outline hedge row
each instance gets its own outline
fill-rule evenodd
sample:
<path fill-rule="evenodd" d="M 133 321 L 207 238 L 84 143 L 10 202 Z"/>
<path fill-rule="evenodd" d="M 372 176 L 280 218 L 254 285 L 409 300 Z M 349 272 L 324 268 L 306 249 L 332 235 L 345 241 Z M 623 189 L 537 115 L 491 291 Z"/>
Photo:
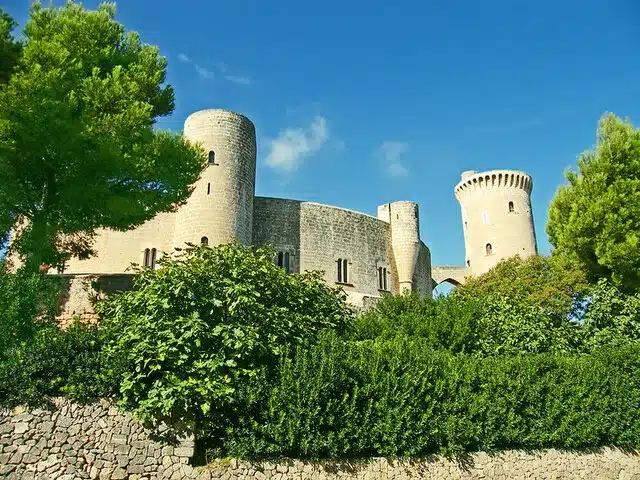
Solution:
<path fill-rule="evenodd" d="M 328 334 L 320 343 L 310 348 L 300 349 L 281 361 L 277 378 L 269 381 L 264 377 L 256 377 L 239 392 L 237 408 L 209 432 L 208 454 L 250 457 L 254 454 L 306 458 L 385 456 L 419 456 L 435 452 L 450 454 L 479 450 L 490 451 L 515 448 L 583 448 L 603 445 L 640 447 L 640 347 L 631 345 L 580 356 L 546 354 L 526 356 L 481 358 L 425 349 L 423 342 L 407 340 L 347 342 Z"/>

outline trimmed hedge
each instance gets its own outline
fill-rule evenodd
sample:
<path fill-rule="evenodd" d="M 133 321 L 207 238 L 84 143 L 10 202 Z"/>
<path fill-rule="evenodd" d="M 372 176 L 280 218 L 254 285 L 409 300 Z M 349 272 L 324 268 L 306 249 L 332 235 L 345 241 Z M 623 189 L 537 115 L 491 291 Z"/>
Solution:
<path fill-rule="evenodd" d="M 287 456 L 297 458 L 321 458 L 382 456 L 415 457 L 431 453 L 457 454 L 466 451 L 491 451 L 516 448 L 589 448 L 604 445 L 639 448 L 640 441 L 640 346 L 632 345 L 597 351 L 587 355 L 544 354 L 514 357 L 500 356 L 482 358 L 427 349 L 424 341 L 401 339 L 386 341 L 346 342 L 329 333 L 314 347 L 299 348 L 280 363 L 278 377 L 270 381 L 264 377 L 256 377 L 239 391 L 237 409 L 229 414 L 229 422 L 208 433 L 208 455 L 256 456 Z"/>

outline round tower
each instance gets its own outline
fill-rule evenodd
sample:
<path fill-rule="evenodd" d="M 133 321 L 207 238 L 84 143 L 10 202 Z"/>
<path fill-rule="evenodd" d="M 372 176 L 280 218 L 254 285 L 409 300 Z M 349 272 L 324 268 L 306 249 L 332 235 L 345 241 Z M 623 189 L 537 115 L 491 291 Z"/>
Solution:
<path fill-rule="evenodd" d="M 400 201 L 388 204 L 388 210 L 384 215 L 388 214 L 389 222 L 391 226 L 391 243 L 396 266 L 399 287 L 400 293 L 413 290 L 413 283 L 415 270 L 420 250 L 419 219 L 419 211 L 417 203 L 408 201 Z"/>
<path fill-rule="evenodd" d="M 244 116 L 230 111 L 218 109 L 210 109 L 193 113 L 186 120 L 184 126 L 184 134 L 190 141 L 200 144 L 206 151 L 209 163 L 203 172 L 187 202 L 177 212 L 174 235 L 174 246 L 183 247 L 185 242 L 214 245 L 236 241 L 245 244 L 250 244 L 252 240 L 253 206 L 256 168 L 256 143 L 255 128 L 252 122 Z"/>
<path fill-rule="evenodd" d="M 524 172 L 508 170 L 494 170 L 485 172 L 468 171 L 463 173 L 461 182 L 456 185 L 455 194 L 461 207 L 466 256 L 466 264 L 472 275 L 481 275 L 492 268 L 501 260 L 517 254 L 524 258 L 537 253 L 536 241 L 530 197 L 533 186 L 532 178 Z"/>

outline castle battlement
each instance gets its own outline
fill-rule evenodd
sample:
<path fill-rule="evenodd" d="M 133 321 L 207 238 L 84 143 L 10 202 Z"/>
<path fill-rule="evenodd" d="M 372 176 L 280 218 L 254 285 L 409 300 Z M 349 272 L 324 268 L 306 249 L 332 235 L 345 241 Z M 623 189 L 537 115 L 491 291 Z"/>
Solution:
<path fill-rule="evenodd" d="M 530 176 L 525 172 L 513 170 L 491 170 L 482 172 L 469 171 L 462 173 L 462 181 L 457 184 L 454 189 L 455 194 L 458 199 L 465 195 L 472 194 L 472 191 L 493 188 L 513 188 L 525 190 L 527 194 L 531 194 L 533 187 L 533 182 Z"/>

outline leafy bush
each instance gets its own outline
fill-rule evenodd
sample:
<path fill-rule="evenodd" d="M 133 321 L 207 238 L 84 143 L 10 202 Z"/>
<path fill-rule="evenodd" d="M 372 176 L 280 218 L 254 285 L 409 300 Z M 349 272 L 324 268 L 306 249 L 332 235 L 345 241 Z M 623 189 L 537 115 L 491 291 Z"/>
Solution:
<path fill-rule="evenodd" d="M 588 349 L 605 345 L 619 345 L 631 342 L 640 342 L 640 293 L 626 294 L 608 280 L 602 278 L 592 290 L 591 301 L 585 317 L 584 326 L 585 342 Z"/>
<path fill-rule="evenodd" d="M 15 273 L 10 273 L 8 264 L 3 261 L 0 265 L 0 363 L 6 360 L 12 349 L 18 347 L 22 344 L 31 340 L 41 326 L 54 320 L 58 309 L 62 280 L 39 273 L 28 273 L 23 270 L 19 270 Z"/>
<path fill-rule="evenodd" d="M 143 420 L 157 421 L 169 418 L 221 425 L 238 385 L 267 368 L 274 369 L 288 344 L 308 344 L 321 329 L 332 328 L 342 332 L 350 315 L 345 294 L 326 285 L 320 273 L 290 275 L 273 264 L 274 252 L 268 249 L 255 249 L 229 244 L 215 247 L 189 247 L 174 258 L 161 260 L 159 270 L 137 269 L 132 290 L 113 296 L 97 307 L 101 311 L 105 340 L 105 351 L 111 375 L 119 380 L 122 406 L 133 411 Z"/>
<path fill-rule="evenodd" d="M 448 296 L 421 299 L 414 295 L 386 296 L 374 308 L 358 317 L 354 323 L 350 338 L 357 340 L 405 337 L 422 339 L 429 348 L 446 350 L 457 353 L 473 353 L 484 356 L 489 355 L 540 353 L 547 352 L 568 352 L 580 350 L 580 327 L 565 317 L 547 314 L 541 306 L 533 302 L 519 301 L 509 296 L 494 293 L 479 297 L 454 293 Z"/>
<path fill-rule="evenodd" d="M 512 357 L 508 356 L 478 357 L 430 350 L 423 341 L 400 337 L 384 341 L 345 342 L 330 333 L 319 344 L 295 350 L 294 355 L 281 358 L 278 377 L 270 379 L 256 377 L 244 383 L 238 395 L 238 418 L 217 436 L 209 438 L 209 456 L 227 455 L 249 457 L 257 455 L 308 458 L 382 456 L 419 456 L 435 452 L 453 454 L 467 451 L 521 448 L 578 448 L 610 445 L 640 447 L 640 381 L 640 346 L 634 345 L 598 351 L 586 356 L 549 354 Z"/>
<path fill-rule="evenodd" d="M 115 390 L 115 386 L 104 381 L 109 378 L 102 373 L 101 348 L 97 327 L 76 323 L 65 331 L 61 330 L 54 324 L 49 324 L 39 329 L 29 342 L 13 349 L 5 362 L 0 363 L 0 406 L 9 408 L 19 404 L 38 405 L 46 402 L 47 397 L 65 395 L 74 400 L 82 401 L 98 397 L 107 397 Z"/>

